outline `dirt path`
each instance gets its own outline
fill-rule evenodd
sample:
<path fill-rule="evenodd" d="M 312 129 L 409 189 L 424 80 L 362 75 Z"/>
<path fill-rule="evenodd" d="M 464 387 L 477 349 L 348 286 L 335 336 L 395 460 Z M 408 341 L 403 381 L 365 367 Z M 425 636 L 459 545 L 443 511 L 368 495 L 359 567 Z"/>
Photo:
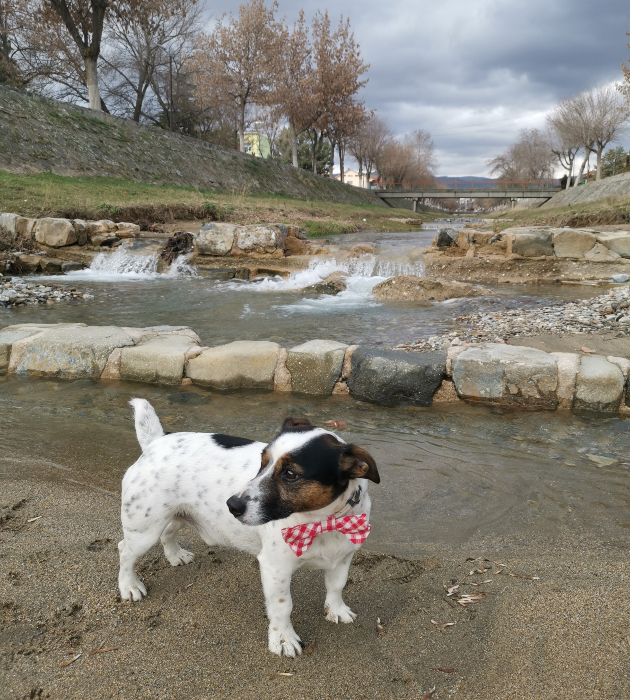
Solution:
<path fill-rule="evenodd" d="M 493 543 L 486 552 L 433 551 L 411 560 L 365 551 L 356 558 L 344 597 L 358 615 L 357 624 L 334 626 L 323 619 L 323 582 L 320 574 L 300 571 L 294 581 L 294 623 L 306 644 L 316 643 L 311 654 L 294 660 L 280 659 L 267 653 L 265 608 L 255 559 L 230 550 L 207 547 L 191 533 L 182 537 L 184 546 L 198 555 L 189 567 L 172 569 L 156 547 L 141 560 L 139 570 L 150 593 L 142 604 L 121 603 L 116 588 L 119 495 L 71 484 L 5 479 L 0 482 L 0 695 L 3 699 L 204 698 L 263 697 L 273 699 L 423 698 L 435 686 L 434 698 L 603 698 L 626 699 L 630 692 L 630 609 L 627 552 L 623 543 L 549 541 L 534 556 L 528 542 L 523 553 L 501 551 L 500 543 Z M 455 578 L 461 583 L 460 591 L 467 594 L 488 593 L 484 599 L 464 606 L 446 597 L 443 585 Z M 381 618 L 384 634 L 377 633 L 376 618 Z"/>

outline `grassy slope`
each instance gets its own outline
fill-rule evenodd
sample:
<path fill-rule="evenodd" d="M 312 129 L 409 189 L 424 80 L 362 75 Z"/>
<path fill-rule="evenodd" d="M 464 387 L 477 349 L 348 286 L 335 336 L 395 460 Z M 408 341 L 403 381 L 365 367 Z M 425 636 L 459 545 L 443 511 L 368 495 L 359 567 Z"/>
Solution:
<path fill-rule="evenodd" d="M 368 205 L 362 206 L 312 200 L 301 200 L 273 195 L 253 195 L 199 189 L 192 187 L 168 185 L 153 185 L 106 177 L 67 177 L 51 174 L 15 175 L 0 170 L 0 211 L 17 213 L 31 217 L 54 216 L 90 219 L 108 218 L 117 221 L 131 221 L 146 226 L 152 223 L 162 223 L 180 219 L 222 220 L 237 223 L 273 222 L 277 221 L 302 225 L 312 236 L 366 230 L 392 231 L 415 230 L 418 226 L 405 224 L 405 220 L 432 220 L 437 214 L 427 213 L 415 214 L 407 210 Z"/>
<path fill-rule="evenodd" d="M 630 222 L 630 198 L 610 197 L 605 199 L 552 208 L 522 209 L 511 211 L 506 211 L 492 217 L 497 219 L 500 228 L 505 228 L 509 226 L 542 225 L 581 227 L 603 225 L 624 224 Z M 502 222 L 502 220 L 512 220 L 508 223 Z"/>

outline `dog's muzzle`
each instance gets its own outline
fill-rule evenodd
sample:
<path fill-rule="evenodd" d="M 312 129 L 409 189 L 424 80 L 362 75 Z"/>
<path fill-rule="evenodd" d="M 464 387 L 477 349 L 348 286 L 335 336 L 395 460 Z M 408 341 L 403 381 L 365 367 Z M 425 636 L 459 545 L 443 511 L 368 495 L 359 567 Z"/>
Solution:
<path fill-rule="evenodd" d="M 229 498 L 227 502 L 227 506 L 231 514 L 237 519 L 241 517 L 245 513 L 247 506 L 247 502 L 235 495 Z"/>

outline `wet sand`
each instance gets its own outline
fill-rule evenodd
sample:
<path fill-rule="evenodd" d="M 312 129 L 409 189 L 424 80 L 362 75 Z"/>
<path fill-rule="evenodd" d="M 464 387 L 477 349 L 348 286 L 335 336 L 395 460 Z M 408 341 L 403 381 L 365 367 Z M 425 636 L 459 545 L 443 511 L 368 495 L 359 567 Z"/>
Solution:
<path fill-rule="evenodd" d="M 157 546 L 138 562 L 150 595 L 139 605 L 120 601 L 116 588 L 119 495 L 99 488 L 27 479 L 4 479 L 0 483 L 0 615 L 0 698 L 42 698 L 226 698 L 245 697 L 326 699 L 331 698 L 422 698 L 435 686 L 434 698 L 627 698 L 630 693 L 630 608 L 627 542 L 556 537 L 515 547 L 495 540 L 473 551 L 437 546 L 420 558 L 403 558 L 364 550 L 354 561 L 344 598 L 359 616 L 354 625 L 334 625 L 323 620 L 323 576 L 314 572 L 299 572 L 294 578 L 294 625 L 306 644 L 316 642 L 311 654 L 297 659 L 280 659 L 267 652 L 263 599 L 255 558 L 231 550 L 208 547 L 190 532 L 183 533 L 182 544 L 197 555 L 189 566 L 171 568 Z M 446 598 L 444 584 L 456 578 L 465 593 L 487 592 L 484 600 L 464 606 Z M 386 633 L 375 630 L 378 616 Z M 468 575 L 471 570 L 488 568 L 484 573 Z M 103 652 L 88 654 L 102 645 Z"/>

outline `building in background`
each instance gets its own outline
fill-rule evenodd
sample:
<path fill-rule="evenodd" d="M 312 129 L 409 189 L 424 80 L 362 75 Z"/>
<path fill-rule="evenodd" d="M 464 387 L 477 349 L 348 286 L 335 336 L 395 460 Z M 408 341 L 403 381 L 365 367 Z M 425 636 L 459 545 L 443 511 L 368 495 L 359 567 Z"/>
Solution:
<path fill-rule="evenodd" d="M 244 133 L 245 148 L 245 152 L 259 158 L 269 158 L 271 151 L 269 141 L 267 137 L 257 132 Z"/>
<path fill-rule="evenodd" d="M 346 169 L 344 172 L 344 180 L 345 184 L 353 185 L 354 186 L 369 189 L 372 185 L 374 180 L 379 176 L 374 171 L 370 176 L 363 174 L 360 178 L 358 171 L 351 169 Z M 341 177 L 339 172 L 338 174 L 334 175 L 333 179 L 340 181 Z"/>

